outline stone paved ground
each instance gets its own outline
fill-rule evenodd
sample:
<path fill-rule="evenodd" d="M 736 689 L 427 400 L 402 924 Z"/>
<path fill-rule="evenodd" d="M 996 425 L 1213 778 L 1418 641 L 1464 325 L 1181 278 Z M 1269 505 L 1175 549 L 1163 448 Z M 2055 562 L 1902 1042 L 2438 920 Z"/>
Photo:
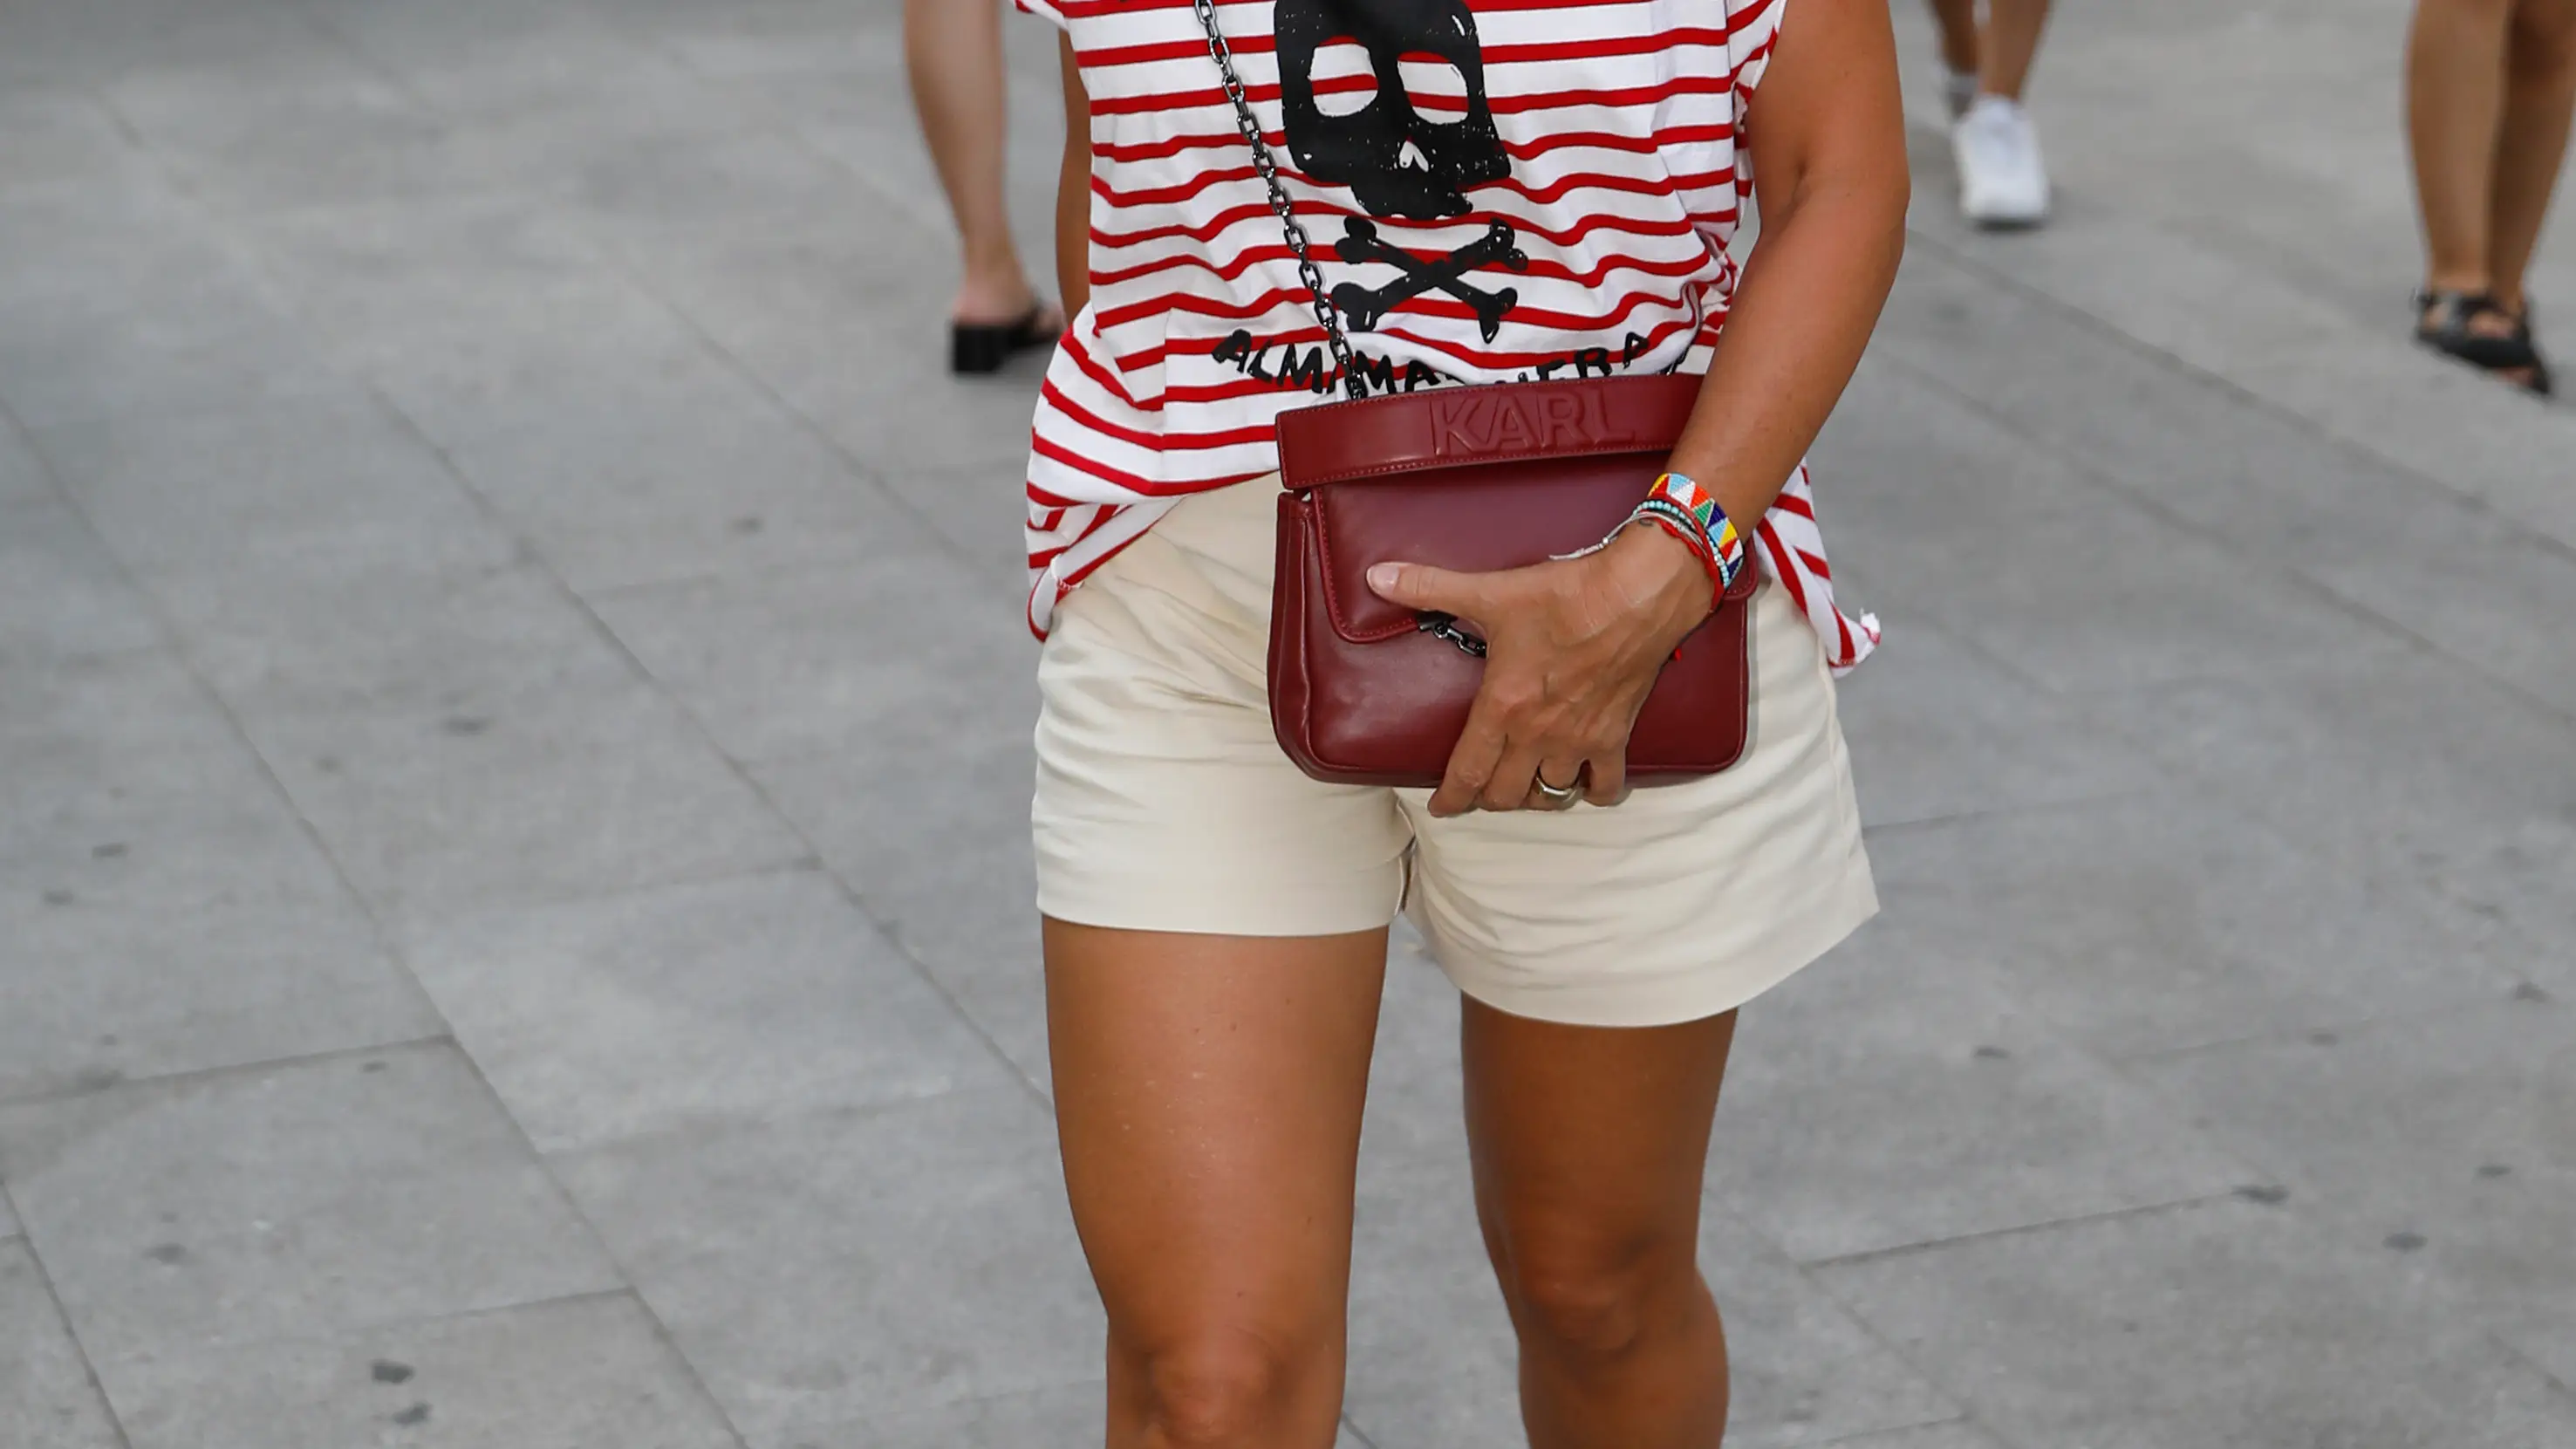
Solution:
<path fill-rule="evenodd" d="M 0 1444 L 38 1449 L 332 1449 L 369 1445 L 942 1449 L 1091 1443 L 1100 1334 L 1052 1161 L 1023 826 L 1032 651 L 1016 626 L 1016 476 L 1033 378 L 960 387 L 938 371 L 945 228 L 908 122 L 885 0 L 0 0 Z M 2413 253 L 2395 126 L 2396 0 L 2071 0 L 2042 71 L 2065 215 L 2043 235 L 1979 239 L 1956 226 L 1932 141 L 1904 284 L 1819 461 L 1840 561 L 1893 640 L 1844 695 L 1889 911 L 1859 941 L 1750 1011 L 1713 1162 L 1705 1245 L 1742 1357 L 1735 1444 L 1763 1449 L 2565 1449 L 2576 1433 L 2576 423 L 2412 354 L 2397 337 Z M 1347 1443 L 1397 1449 L 1515 1443 L 1505 1333 L 1466 1221 L 1448 994 L 1410 949 L 1394 982 L 1367 1148 Z M 1018 192 L 1036 242 L 1054 142 L 1047 37 L 1017 26 Z M 2543 259 L 2543 302 L 2576 307 L 2576 224 Z"/>

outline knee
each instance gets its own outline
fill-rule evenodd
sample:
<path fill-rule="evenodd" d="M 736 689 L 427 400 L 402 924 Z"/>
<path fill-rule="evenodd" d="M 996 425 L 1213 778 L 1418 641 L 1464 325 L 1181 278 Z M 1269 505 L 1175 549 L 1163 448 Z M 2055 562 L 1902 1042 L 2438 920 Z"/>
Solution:
<path fill-rule="evenodd" d="M 1317 1365 L 1315 1354 L 1284 1350 L 1250 1333 L 1204 1334 L 1141 1356 L 1137 1378 L 1142 1416 L 1149 1432 L 1146 1442 L 1173 1449 L 1215 1449 L 1274 1440 L 1284 1428 L 1299 1421 Z"/>
<path fill-rule="evenodd" d="M 1603 1361 L 1625 1358 L 1670 1318 L 1678 1297 L 1698 1290 L 1691 1245 L 1671 1245 L 1648 1236 L 1601 1240 L 1513 1244 L 1503 1270 L 1505 1291 L 1526 1348 L 1566 1362 Z"/>

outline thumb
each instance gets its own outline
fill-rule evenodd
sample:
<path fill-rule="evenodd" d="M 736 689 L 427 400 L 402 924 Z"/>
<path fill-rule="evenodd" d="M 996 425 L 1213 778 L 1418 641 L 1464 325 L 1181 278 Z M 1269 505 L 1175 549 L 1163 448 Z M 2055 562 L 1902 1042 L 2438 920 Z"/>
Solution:
<path fill-rule="evenodd" d="M 1368 568 L 1366 578 L 1371 590 L 1388 601 L 1413 609 L 1446 613 L 1463 617 L 1471 616 L 1482 595 L 1472 576 L 1418 563 L 1382 562 Z"/>

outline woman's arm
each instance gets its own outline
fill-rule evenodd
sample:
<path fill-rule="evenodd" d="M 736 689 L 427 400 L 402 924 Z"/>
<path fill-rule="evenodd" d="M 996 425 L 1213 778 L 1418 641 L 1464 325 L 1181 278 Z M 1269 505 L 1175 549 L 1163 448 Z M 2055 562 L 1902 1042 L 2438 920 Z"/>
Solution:
<path fill-rule="evenodd" d="M 1088 301 L 1088 251 L 1091 171 L 1090 120 L 1087 96 L 1069 36 L 1060 38 L 1065 137 L 1055 218 L 1055 264 L 1062 303 L 1067 319 L 1079 313 Z"/>
<path fill-rule="evenodd" d="M 1669 464 L 1710 491 L 1740 530 L 1749 536 L 1814 440 L 1855 369 L 1893 283 L 1903 248 L 1909 180 L 1896 60 L 1887 6 L 1879 0 L 1777 0 L 1786 7 L 1768 70 L 1757 91 L 1747 140 L 1762 231 L 1735 297 L 1696 407 Z"/>
<path fill-rule="evenodd" d="M 1886 0 L 1778 0 L 1788 8 L 1755 101 L 1749 148 L 1763 228 L 1696 405 L 1668 466 L 1706 487 L 1742 533 L 1756 527 L 1814 439 L 1855 368 L 1896 274 L 1909 187 L 1894 47 Z M 1561 787 L 1581 781 L 1596 805 L 1622 798 L 1627 737 L 1665 658 L 1713 607 L 1709 578 L 1689 548 L 1657 528 L 1626 528 L 1610 546 L 1582 558 L 1487 574 L 1459 574 L 1415 564 L 1380 564 L 1370 571 L 1371 588 L 1397 604 L 1452 613 L 1476 625 L 1490 645 L 1484 682 L 1431 809 L 1437 814 L 1529 808 L 1536 779 Z"/>

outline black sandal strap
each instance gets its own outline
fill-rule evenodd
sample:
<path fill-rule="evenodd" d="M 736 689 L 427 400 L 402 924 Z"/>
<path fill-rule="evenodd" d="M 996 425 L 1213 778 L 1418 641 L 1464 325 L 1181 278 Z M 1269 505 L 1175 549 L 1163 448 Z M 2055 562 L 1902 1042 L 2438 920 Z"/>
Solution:
<path fill-rule="evenodd" d="M 2427 290 L 2416 294 L 2419 319 L 2414 333 L 2418 341 L 2487 372 L 2540 367 L 2541 363 L 2531 339 L 2527 315 L 2519 319 L 2504 311 L 2489 293 Z M 2469 331 L 2471 321 L 2489 314 L 2504 319 L 2513 325 L 2511 334 L 2490 336 Z"/>

